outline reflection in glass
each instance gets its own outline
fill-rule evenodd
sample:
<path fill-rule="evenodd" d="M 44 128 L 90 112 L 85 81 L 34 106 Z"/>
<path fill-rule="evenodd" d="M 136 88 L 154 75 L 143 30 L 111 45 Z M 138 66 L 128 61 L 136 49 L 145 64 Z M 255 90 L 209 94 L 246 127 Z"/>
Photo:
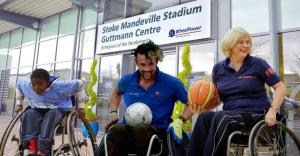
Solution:
<path fill-rule="evenodd" d="M 40 43 L 39 51 L 38 56 L 38 64 L 42 64 L 55 62 L 54 61 L 55 57 L 56 45 L 56 39 L 52 39 L 54 40 L 51 40 L 43 42 Z"/>
<path fill-rule="evenodd" d="M 63 80 L 69 80 L 70 78 L 72 68 L 71 70 L 71 68 L 72 62 L 65 62 L 63 63 L 57 63 L 55 66 L 55 71 L 54 75 L 58 77 Z"/>
<path fill-rule="evenodd" d="M 19 47 L 21 44 L 22 35 L 23 29 L 20 28 L 11 32 L 10 45 L 9 47 L 12 48 Z"/>
<path fill-rule="evenodd" d="M 20 49 L 12 49 L 14 50 L 9 50 L 8 54 L 7 67 L 8 68 L 17 68 L 18 66 L 19 61 Z"/>
<path fill-rule="evenodd" d="M 94 54 L 95 34 L 95 29 L 90 30 L 81 32 L 80 47 L 80 58 L 93 58 Z"/>
<path fill-rule="evenodd" d="M 288 97 L 292 92 L 293 92 L 295 88 L 300 86 L 300 35 L 300 31 L 295 31 L 297 32 L 292 32 L 280 34 L 281 35 L 282 35 L 283 60 L 284 76 L 284 81 L 288 89 L 287 92 Z M 299 114 L 299 109 L 295 109 L 297 110 L 286 110 L 286 112 L 288 112 L 289 119 L 296 120 L 298 120 L 295 122 L 299 122 L 300 112 Z M 299 104 L 300 100 L 300 92 L 299 92 L 297 93 L 296 94 L 295 99 Z M 292 126 L 291 128 L 295 131 L 296 127 Z"/>
<path fill-rule="evenodd" d="M 70 35 L 68 36 L 62 37 L 58 39 L 58 44 L 57 51 L 56 62 L 65 61 L 70 61 L 72 60 L 73 52 L 74 35 Z"/>
<path fill-rule="evenodd" d="M 270 36 L 266 35 L 267 36 L 262 36 L 254 37 L 252 38 L 253 44 L 252 51 L 251 55 L 254 56 L 259 57 L 267 61 L 270 66 L 273 66 L 273 54 L 271 54 L 270 47 Z"/>
<path fill-rule="evenodd" d="M 100 72 L 99 78 L 98 83 L 99 81 L 98 87 L 98 91 L 99 103 L 97 111 L 100 116 L 100 122 L 98 122 L 102 125 L 104 125 L 107 123 L 109 111 L 109 106 L 112 94 L 112 92 L 113 88 L 120 78 L 120 74 L 122 55 L 114 55 L 116 56 L 101 57 Z M 104 131 L 103 126 L 101 131 Z"/>
<path fill-rule="evenodd" d="M 10 33 L 9 32 L 1 35 L 0 36 L 0 51 L 7 50 L 9 45 L 9 41 Z"/>
<path fill-rule="evenodd" d="M 26 45 L 34 43 L 34 42 L 36 38 L 36 33 L 38 33 L 34 30 L 29 28 L 24 28 L 23 38 L 22 45 Z"/>
<path fill-rule="evenodd" d="M 269 29 L 269 25 L 268 0 L 231 0 L 232 8 L 232 19 L 231 23 L 232 27 L 236 27 L 238 26 L 243 27 L 248 31 L 251 33 L 267 32 Z"/>
<path fill-rule="evenodd" d="M 96 12 L 86 8 L 84 8 L 82 16 L 82 29 L 87 29 L 95 27 L 96 24 L 97 14 Z"/>
<path fill-rule="evenodd" d="M 119 18 L 123 18 L 124 16 L 124 11 L 125 1 L 107 1 L 103 4 L 105 5 L 104 8 L 104 16 L 103 20 L 104 22 L 115 19 Z"/>
<path fill-rule="evenodd" d="M 54 68 L 54 64 L 48 64 L 44 65 L 38 65 L 37 68 L 42 68 L 46 70 L 51 74 L 49 75 L 53 74 Z"/>
<path fill-rule="evenodd" d="M 278 18 L 278 22 L 279 28 L 284 29 L 298 27 L 300 27 L 300 1 L 298 0 L 276 0 L 276 1 L 278 8 L 277 8 L 279 13 Z"/>
<path fill-rule="evenodd" d="M 7 51 L 0 51 L 0 70 L 4 69 L 5 67 L 6 69 L 7 55 Z"/>
<path fill-rule="evenodd" d="M 2 106 L 1 107 L 3 112 L 12 113 L 13 111 L 14 98 L 15 94 L 14 96 L 16 85 L 16 81 L 17 75 L 15 72 L 13 75 L 11 72 L 8 78 L 8 86 L 4 86 L 7 87 L 8 91 L 6 95 L 5 94 L 3 98 L 7 98 L 7 99 L 6 103 L 2 103 Z"/>
<path fill-rule="evenodd" d="M 61 14 L 60 23 L 60 28 L 59 35 L 64 35 L 68 34 L 73 33 L 75 32 L 77 16 L 77 9 L 74 9 L 70 10 Z"/>
<path fill-rule="evenodd" d="M 170 54 L 172 53 L 164 53 L 164 57 L 162 62 L 158 62 L 158 64 L 159 70 L 166 73 L 176 77 L 176 59 L 175 50 L 174 53 Z"/>
<path fill-rule="evenodd" d="M 20 67 L 29 66 L 31 67 L 33 64 L 34 55 L 34 51 L 35 45 L 28 45 L 30 46 L 26 46 L 22 47 L 21 52 L 20 61 L 20 65 L 19 65 Z"/>
<path fill-rule="evenodd" d="M 204 43 L 206 44 L 190 45 L 190 60 L 192 67 L 192 69 L 190 83 L 191 84 L 196 81 L 200 79 L 203 79 L 210 80 L 211 78 L 212 69 L 216 59 L 215 60 L 216 47 L 215 43 Z M 183 47 L 180 47 L 179 50 L 179 72 L 183 70 L 182 61 L 181 56 L 182 58 Z"/>
<path fill-rule="evenodd" d="M 56 37 L 58 32 L 58 22 L 59 16 L 57 15 L 46 19 L 43 21 L 42 22 L 41 35 L 41 39 L 43 40 L 48 39 L 54 37 Z"/>

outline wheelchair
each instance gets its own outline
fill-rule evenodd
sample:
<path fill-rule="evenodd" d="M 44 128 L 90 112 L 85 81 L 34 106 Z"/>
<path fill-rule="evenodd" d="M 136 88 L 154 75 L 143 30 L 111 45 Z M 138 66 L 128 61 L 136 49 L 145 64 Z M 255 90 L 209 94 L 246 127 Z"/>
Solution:
<path fill-rule="evenodd" d="M 187 147 L 189 141 L 184 132 L 183 135 L 183 139 L 182 144 L 178 144 L 173 138 L 171 133 L 168 133 L 167 136 L 167 141 L 168 147 L 164 147 L 162 139 L 159 138 L 156 134 L 152 135 L 151 139 L 150 139 L 147 151 L 147 155 L 145 156 L 162 156 L 162 155 L 164 148 L 167 148 L 169 153 L 169 156 L 184 156 L 186 151 Z M 100 143 L 96 152 L 96 156 L 108 156 L 108 149 L 107 142 L 111 134 L 110 130 L 109 129 L 103 137 Z M 155 144 L 161 147 L 160 148 L 158 151 L 154 151 L 153 148 L 153 147 Z M 130 156 L 134 156 L 136 154 L 132 153 L 127 154 Z"/>
<path fill-rule="evenodd" d="M 95 137 L 90 126 L 88 122 L 85 118 L 80 118 L 77 112 L 73 111 L 74 112 L 68 112 L 64 117 L 62 123 L 58 124 L 54 129 L 54 136 L 51 149 L 51 156 L 68 155 L 79 156 L 84 155 L 82 156 L 94 155 L 96 147 Z M 24 156 L 24 150 L 23 143 L 20 136 L 21 134 L 21 125 L 19 120 L 23 113 L 28 109 L 25 109 L 17 114 L 11 121 L 5 131 L 1 140 L 0 149 L 0 156 Z M 87 138 L 83 137 L 80 127 L 82 123 L 87 129 L 89 137 Z"/>
<path fill-rule="evenodd" d="M 241 131 L 235 131 L 231 133 L 228 139 L 227 146 L 227 156 L 243 156 L 247 147 L 248 151 L 248 155 L 253 156 L 266 156 L 270 155 L 275 156 L 293 156 L 300 155 L 300 143 L 298 139 L 294 133 L 286 126 L 286 118 L 282 117 L 279 122 L 278 120 L 275 125 L 270 127 L 266 124 L 264 120 L 262 120 L 255 124 L 251 130 Z"/>

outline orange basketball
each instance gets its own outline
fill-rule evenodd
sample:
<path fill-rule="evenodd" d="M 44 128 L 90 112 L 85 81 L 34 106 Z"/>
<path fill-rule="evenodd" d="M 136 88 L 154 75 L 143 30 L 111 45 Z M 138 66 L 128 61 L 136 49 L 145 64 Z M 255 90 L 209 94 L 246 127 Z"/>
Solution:
<path fill-rule="evenodd" d="M 220 104 L 220 100 L 219 97 L 218 92 L 215 86 L 212 82 L 205 80 L 200 80 L 190 86 L 188 93 L 189 103 L 189 109 L 194 113 L 198 113 L 203 111 L 210 110 L 214 108 Z"/>

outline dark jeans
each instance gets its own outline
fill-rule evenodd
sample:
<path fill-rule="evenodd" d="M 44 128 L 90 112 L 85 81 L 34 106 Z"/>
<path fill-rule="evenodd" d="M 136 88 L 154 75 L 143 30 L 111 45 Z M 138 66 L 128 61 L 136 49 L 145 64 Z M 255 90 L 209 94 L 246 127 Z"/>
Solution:
<path fill-rule="evenodd" d="M 116 124 L 111 128 L 110 133 L 108 140 L 108 155 L 111 156 L 127 156 L 129 152 L 130 153 L 135 153 L 139 156 L 145 156 L 147 152 L 150 140 L 153 134 L 157 134 L 159 138 L 163 140 L 164 146 L 163 156 L 164 155 L 168 155 L 167 149 L 166 134 L 166 129 L 160 128 L 155 128 L 151 126 L 145 124 L 141 124 L 133 127 L 128 125 Z M 151 151 L 157 152 L 160 151 L 160 144 L 158 143 L 154 143 L 154 144 Z"/>
<path fill-rule="evenodd" d="M 22 132 L 21 136 L 25 143 L 26 145 L 26 141 L 30 140 L 31 139 L 37 139 L 38 147 L 42 152 L 46 154 L 50 154 L 51 152 L 51 146 L 53 139 L 55 126 L 60 123 L 62 119 L 62 112 L 56 109 L 29 109 L 24 112 L 24 113 L 21 119 L 22 121 L 21 128 L 22 126 Z"/>
<path fill-rule="evenodd" d="M 240 130 L 245 130 L 251 127 L 256 123 L 264 118 L 264 114 L 246 113 L 237 112 L 233 111 L 221 111 L 217 112 L 204 112 L 199 115 L 197 121 L 195 125 L 186 156 L 226 156 L 227 148 L 227 141 L 229 136 L 233 131 Z"/>

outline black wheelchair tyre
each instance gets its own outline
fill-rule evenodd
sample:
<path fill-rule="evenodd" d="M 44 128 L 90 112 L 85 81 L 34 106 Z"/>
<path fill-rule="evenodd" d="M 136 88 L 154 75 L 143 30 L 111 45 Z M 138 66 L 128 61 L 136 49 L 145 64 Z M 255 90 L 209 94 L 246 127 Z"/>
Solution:
<path fill-rule="evenodd" d="M 74 156 L 78 156 L 82 155 L 80 150 L 82 150 L 81 146 L 91 146 L 91 150 L 89 154 L 91 155 L 95 155 L 96 147 L 96 139 L 93 133 L 88 121 L 84 118 L 81 118 L 79 117 L 77 112 L 73 112 L 69 115 L 68 120 L 68 129 L 68 133 L 69 141 L 71 146 L 70 146 L 72 153 Z M 77 123 L 83 123 L 87 129 L 87 130 L 89 137 L 87 138 L 81 138 L 81 140 L 76 140 L 75 133 L 76 130 L 74 129 L 79 129 Z"/>
<path fill-rule="evenodd" d="M 1 139 L 0 146 L 0 156 L 1 156 L 5 155 L 6 151 L 5 153 L 6 149 L 5 148 L 8 144 L 10 134 L 11 134 L 14 127 L 22 115 L 24 111 L 23 109 L 23 111 L 19 113 L 11 120 L 4 133 Z M 16 151 L 15 155 L 19 155 L 22 156 L 23 154 L 23 150 L 19 148 L 22 146 L 21 143 L 20 136 L 18 139 L 17 137 L 15 141 L 17 142 L 18 146 L 16 150 Z"/>
<path fill-rule="evenodd" d="M 282 148 L 279 147 L 284 146 L 286 146 L 286 137 L 290 138 L 289 141 L 293 143 L 297 151 L 296 155 L 300 155 L 300 143 L 297 137 L 287 126 L 282 123 L 277 121 L 275 125 L 271 127 L 270 127 L 266 124 L 264 120 L 256 124 L 254 128 L 252 130 L 250 134 L 248 146 L 249 146 L 249 152 L 250 156 L 258 156 L 258 151 L 257 153 L 258 147 L 259 147 L 258 142 L 261 144 L 268 144 L 272 141 L 274 145 L 274 140 L 279 142 L 280 143 L 275 143 L 276 147 L 273 150 L 277 151 L 272 155 L 278 155 L 282 156 L 283 155 L 287 155 L 287 149 L 286 147 Z M 269 139 L 270 139 L 272 140 L 268 140 Z"/>

